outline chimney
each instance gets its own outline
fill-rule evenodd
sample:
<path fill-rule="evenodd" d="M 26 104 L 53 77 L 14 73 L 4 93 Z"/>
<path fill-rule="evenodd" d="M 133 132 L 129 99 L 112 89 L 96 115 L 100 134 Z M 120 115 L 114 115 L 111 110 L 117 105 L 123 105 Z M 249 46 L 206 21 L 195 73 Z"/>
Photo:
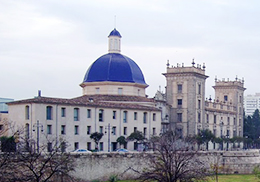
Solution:
<path fill-rule="evenodd" d="M 38 90 L 38 97 L 41 97 L 41 90 Z"/>

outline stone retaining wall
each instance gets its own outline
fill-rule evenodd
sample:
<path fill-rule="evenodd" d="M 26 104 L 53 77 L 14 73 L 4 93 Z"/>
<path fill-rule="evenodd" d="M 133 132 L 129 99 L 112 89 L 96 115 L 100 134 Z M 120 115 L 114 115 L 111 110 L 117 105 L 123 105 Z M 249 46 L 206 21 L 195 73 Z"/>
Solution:
<path fill-rule="evenodd" d="M 142 171 L 143 168 L 147 167 L 147 162 L 145 159 L 148 153 L 95 153 L 91 154 L 72 154 L 76 162 L 76 169 L 73 173 L 74 176 L 83 180 L 108 179 L 112 175 L 118 175 L 122 179 L 137 177 L 138 175 L 138 171 Z M 241 174 L 248 174 L 252 173 L 254 167 L 260 164 L 260 155 L 259 150 L 248 150 L 244 151 L 219 151 L 209 152 L 203 151 L 199 152 L 200 157 L 206 162 L 208 166 L 218 163 L 223 169 L 222 173 L 232 174 L 236 173 Z"/>

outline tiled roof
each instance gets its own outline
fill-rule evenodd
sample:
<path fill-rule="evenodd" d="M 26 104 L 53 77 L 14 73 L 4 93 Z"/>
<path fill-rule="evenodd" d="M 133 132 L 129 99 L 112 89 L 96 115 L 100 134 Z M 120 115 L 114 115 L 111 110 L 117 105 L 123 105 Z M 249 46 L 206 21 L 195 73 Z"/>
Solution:
<path fill-rule="evenodd" d="M 85 95 L 80 97 L 69 99 L 58 98 L 42 97 L 36 97 L 36 98 L 17 101 L 11 102 L 7 104 L 10 105 L 22 104 L 31 103 L 36 103 L 53 104 L 70 105 L 81 106 L 98 107 L 111 108 L 128 109 L 149 110 L 158 111 L 160 110 L 156 108 L 151 106 L 146 106 L 142 104 L 144 103 L 153 104 L 155 100 L 148 98 L 136 96 L 129 96 L 107 95 Z"/>

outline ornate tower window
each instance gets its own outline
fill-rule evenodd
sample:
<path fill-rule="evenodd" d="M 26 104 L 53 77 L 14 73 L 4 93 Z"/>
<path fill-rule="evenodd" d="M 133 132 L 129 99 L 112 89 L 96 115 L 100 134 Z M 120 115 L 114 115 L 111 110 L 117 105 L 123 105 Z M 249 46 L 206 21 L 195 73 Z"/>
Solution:
<path fill-rule="evenodd" d="M 178 84 L 177 86 L 178 90 L 178 93 L 182 93 L 182 84 Z"/>

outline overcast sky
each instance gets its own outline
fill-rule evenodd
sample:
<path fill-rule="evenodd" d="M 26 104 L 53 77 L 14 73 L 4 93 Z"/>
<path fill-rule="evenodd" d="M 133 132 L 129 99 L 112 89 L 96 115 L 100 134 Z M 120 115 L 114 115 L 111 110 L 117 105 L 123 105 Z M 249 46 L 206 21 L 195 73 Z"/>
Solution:
<path fill-rule="evenodd" d="M 12 98 L 17 100 L 31 98 L 37 95 L 38 90 L 42 91 L 42 96 L 69 98 L 80 96 L 82 92 L 80 85 L 89 66 L 99 57 L 108 52 L 108 36 L 115 26 L 122 36 L 122 49 L 121 53 L 133 59 L 139 66 L 143 72 L 146 82 L 149 86 L 145 92 L 152 98 L 160 85 L 164 92 L 165 78 L 162 74 L 166 71 L 167 60 L 175 66 L 179 63 L 189 67 L 194 57 L 196 64 L 206 64 L 206 73 L 209 77 L 206 82 L 206 97 L 214 96 L 213 88 L 215 76 L 219 79 L 226 78 L 234 81 L 237 75 L 240 79 L 244 78 L 246 90 L 245 94 L 253 94 L 260 91 L 259 87 L 260 79 L 260 0 L 254 0 L 126 0 L 46 0 L 42 1 L 28 0 L 0 0 L 0 97 Z"/>

